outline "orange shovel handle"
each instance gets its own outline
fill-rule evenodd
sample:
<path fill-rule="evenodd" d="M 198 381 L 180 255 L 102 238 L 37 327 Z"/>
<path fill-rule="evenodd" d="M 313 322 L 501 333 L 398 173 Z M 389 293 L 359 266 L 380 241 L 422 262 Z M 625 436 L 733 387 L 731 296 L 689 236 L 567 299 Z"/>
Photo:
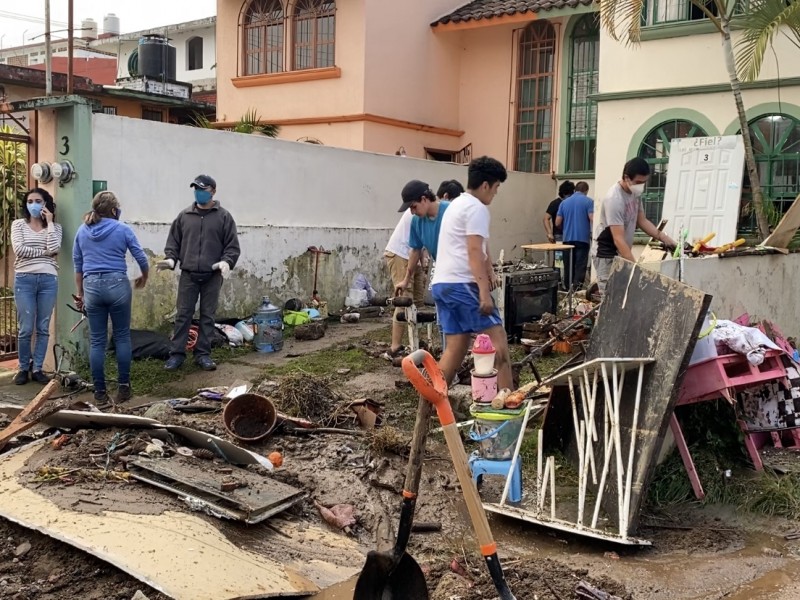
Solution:
<path fill-rule="evenodd" d="M 456 422 L 448 398 L 448 386 L 440 369 L 433 356 L 425 350 L 417 350 L 404 358 L 401 363 L 403 372 L 420 395 L 435 406 L 442 427 Z M 426 370 L 428 378 L 420 372 L 420 366 Z"/>

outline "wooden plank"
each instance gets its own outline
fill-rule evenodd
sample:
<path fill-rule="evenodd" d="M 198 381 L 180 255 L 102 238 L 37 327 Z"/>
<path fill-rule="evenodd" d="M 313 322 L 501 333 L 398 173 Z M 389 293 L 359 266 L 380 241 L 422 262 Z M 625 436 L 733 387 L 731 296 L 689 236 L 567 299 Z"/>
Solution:
<path fill-rule="evenodd" d="M 35 444 L 0 457 L 0 516 L 69 544 L 104 560 L 176 600 L 230 600 L 303 596 L 319 592 L 321 588 L 345 581 L 357 573 L 363 564 L 364 556 L 354 541 L 344 536 L 302 523 L 295 525 L 288 523 L 277 533 L 262 525 L 228 531 L 215 526 L 215 522 L 198 515 L 170 511 L 157 515 L 144 515 L 110 511 L 94 514 L 65 510 L 18 482 L 18 476 L 39 446 Z M 281 562 L 257 550 L 268 545 Z M 251 543 L 246 550 L 239 538 Z"/>
<path fill-rule="evenodd" d="M 37 411 L 43 407 L 56 390 L 59 383 L 55 380 L 51 380 L 28 404 L 14 419 L 4 430 L 0 431 L 0 450 L 2 450 L 13 437 L 35 426 L 46 414 L 37 415 Z"/>
<path fill-rule="evenodd" d="M 778 248 L 787 248 L 792 240 L 800 225 L 800 196 L 799 194 L 790 207 L 783 216 L 775 230 L 764 240 L 763 245 Z"/>
<path fill-rule="evenodd" d="M 636 262 L 639 264 L 651 262 L 659 262 L 665 259 L 668 251 L 657 248 L 653 248 L 650 244 L 654 241 L 654 237 L 650 237 L 642 253 Z M 668 223 L 668 220 L 662 218 L 657 227 L 658 232 L 662 232 Z"/>

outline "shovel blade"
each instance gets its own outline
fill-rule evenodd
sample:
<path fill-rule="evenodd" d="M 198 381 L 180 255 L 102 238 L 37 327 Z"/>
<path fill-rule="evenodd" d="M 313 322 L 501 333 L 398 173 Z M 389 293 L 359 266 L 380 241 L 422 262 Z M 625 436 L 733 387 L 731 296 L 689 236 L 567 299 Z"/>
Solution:
<path fill-rule="evenodd" d="M 416 561 L 405 552 L 399 561 L 395 561 L 393 552 L 384 552 L 370 551 L 368 555 L 363 569 L 356 583 L 353 600 L 429 600 L 429 595 L 426 581 L 422 570 Z"/>

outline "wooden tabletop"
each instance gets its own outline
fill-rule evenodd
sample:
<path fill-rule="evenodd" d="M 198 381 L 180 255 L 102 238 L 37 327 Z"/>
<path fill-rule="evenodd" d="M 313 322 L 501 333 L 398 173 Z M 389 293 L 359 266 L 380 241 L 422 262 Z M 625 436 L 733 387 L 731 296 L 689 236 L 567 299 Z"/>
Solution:
<path fill-rule="evenodd" d="M 556 251 L 574 248 L 574 245 L 565 244 L 559 243 L 541 243 L 539 244 L 533 244 L 523 245 L 520 247 L 524 250 L 547 251 Z"/>

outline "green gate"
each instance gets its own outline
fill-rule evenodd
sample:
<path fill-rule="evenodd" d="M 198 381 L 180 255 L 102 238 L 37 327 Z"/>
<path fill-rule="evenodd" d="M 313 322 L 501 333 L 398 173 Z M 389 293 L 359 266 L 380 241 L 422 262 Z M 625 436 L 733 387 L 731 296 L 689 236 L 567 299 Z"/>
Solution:
<path fill-rule="evenodd" d="M 17 314 L 14 299 L 14 256 L 10 238 L 11 224 L 18 215 L 22 200 L 28 187 L 28 155 L 30 140 L 28 133 L 20 121 L 10 114 L 2 114 L 0 118 L 0 350 L 0 360 L 9 360 L 17 357 Z"/>

